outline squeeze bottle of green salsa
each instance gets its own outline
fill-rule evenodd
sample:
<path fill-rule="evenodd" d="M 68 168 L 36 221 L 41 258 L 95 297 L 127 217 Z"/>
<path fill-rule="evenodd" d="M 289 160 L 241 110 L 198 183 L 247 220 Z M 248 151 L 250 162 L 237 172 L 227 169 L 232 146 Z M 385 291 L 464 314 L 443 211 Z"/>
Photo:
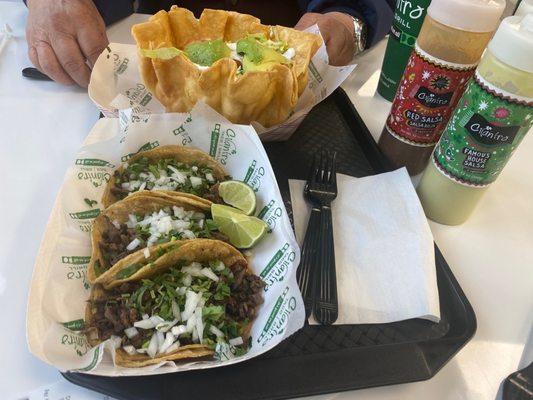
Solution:
<path fill-rule="evenodd" d="M 440 139 L 425 170 L 417 190 L 427 217 L 437 222 L 450 225 L 456 225 L 464 222 L 470 215 L 481 197 L 498 176 L 522 140 L 533 125 L 533 13 L 522 16 L 507 17 L 503 20 L 482 58 L 473 78 L 470 82 Z"/>

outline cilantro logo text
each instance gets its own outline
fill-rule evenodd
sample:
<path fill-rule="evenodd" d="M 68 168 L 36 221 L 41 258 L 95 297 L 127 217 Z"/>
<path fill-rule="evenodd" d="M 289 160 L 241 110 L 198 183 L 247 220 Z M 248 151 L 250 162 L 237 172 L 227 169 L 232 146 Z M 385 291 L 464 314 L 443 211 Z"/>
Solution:
<path fill-rule="evenodd" d="M 82 356 L 87 353 L 90 348 L 90 346 L 86 339 L 85 335 L 79 335 L 73 332 L 71 333 L 67 333 L 62 335 L 60 342 L 63 345 L 71 348 L 75 351 L 78 356 Z"/>
<path fill-rule="evenodd" d="M 97 217 L 100 213 L 100 209 L 89 210 L 85 211 L 69 213 L 71 219 L 78 223 L 78 226 L 81 231 L 86 233 L 91 232 L 92 226 L 92 220 Z"/>
<path fill-rule="evenodd" d="M 265 292 L 269 290 L 274 283 L 283 281 L 291 265 L 296 258 L 296 253 L 291 249 L 289 244 L 287 243 L 276 252 L 265 268 L 261 271 L 260 276 L 266 284 L 265 289 L 264 287 Z"/>
<path fill-rule="evenodd" d="M 153 141 L 155 142 L 148 142 L 143 145 L 139 148 L 137 152 L 127 154 L 121 157 L 121 162 L 126 162 L 127 161 L 140 152 L 145 151 L 151 150 L 159 146 L 159 142 L 157 141 Z"/>
<path fill-rule="evenodd" d="M 88 265 L 90 261 L 90 256 L 61 256 L 61 261 L 65 266 L 67 268 L 66 275 L 67 280 L 80 280 L 84 288 L 87 290 L 91 287 L 86 276 L 86 272 Z"/>
<path fill-rule="evenodd" d="M 249 185 L 256 192 L 258 191 L 261 185 L 262 179 L 266 173 L 265 168 L 261 166 L 257 167 L 257 161 L 254 159 L 248 168 L 243 181 Z"/>
<path fill-rule="evenodd" d="M 218 160 L 221 164 L 226 165 L 230 156 L 237 154 L 237 151 L 235 141 L 236 133 L 230 128 L 225 130 L 221 129 L 221 124 L 215 124 L 211 133 L 210 151 L 209 152 L 211 156 Z"/>
<path fill-rule="evenodd" d="M 192 117 L 190 113 L 189 113 L 187 118 L 182 125 L 172 131 L 173 134 L 181 139 L 181 143 L 182 145 L 186 145 L 192 142 L 192 138 L 191 137 L 185 128 L 185 125 L 192 121 Z"/>
<path fill-rule="evenodd" d="M 267 205 L 262 208 L 258 215 L 258 218 L 262 219 L 266 222 L 269 227 L 269 232 L 273 232 L 271 231 L 276 228 L 277 222 L 281 217 L 283 212 L 281 207 L 276 206 L 276 202 L 273 198 Z"/>
<path fill-rule="evenodd" d="M 289 287 L 287 286 L 277 300 L 256 342 L 265 346 L 274 336 L 280 335 L 284 332 L 290 315 L 296 308 L 296 298 L 293 296 L 288 297 Z"/>
<path fill-rule="evenodd" d="M 90 181 L 94 187 L 98 187 L 105 183 L 109 182 L 110 176 L 109 168 L 114 168 L 114 165 L 105 160 L 100 159 L 86 158 L 81 159 L 76 159 L 75 164 L 79 169 L 77 176 L 78 180 Z"/>

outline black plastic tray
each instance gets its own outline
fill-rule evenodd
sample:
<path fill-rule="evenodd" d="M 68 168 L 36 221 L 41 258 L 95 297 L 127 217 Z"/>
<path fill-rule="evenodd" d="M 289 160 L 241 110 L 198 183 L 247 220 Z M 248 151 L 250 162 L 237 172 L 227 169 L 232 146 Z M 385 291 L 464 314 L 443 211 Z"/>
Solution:
<path fill-rule="evenodd" d="M 476 318 L 472 308 L 437 247 L 435 247 L 437 276 L 442 320 L 437 324 L 421 319 L 413 319 L 395 323 L 333 326 L 306 326 L 266 354 L 252 360 L 229 367 L 144 377 L 107 378 L 78 373 L 65 373 L 63 377 L 74 383 L 120 399 L 145 400 L 184 398 L 190 400 L 214 398 L 224 400 L 280 399 L 424 380 L 431 378 L 466 344 L 476 331 Z M 330 97 L 315 107 L 288 142 L 265 144 L 290 215 L 291 212 L 288 178 L 305 179 L 312 154 L 321 147 L 338 151 L 338 172 L 358 177 L 384 172 L 391 169 L 344 91 L 337 89 Z"/>

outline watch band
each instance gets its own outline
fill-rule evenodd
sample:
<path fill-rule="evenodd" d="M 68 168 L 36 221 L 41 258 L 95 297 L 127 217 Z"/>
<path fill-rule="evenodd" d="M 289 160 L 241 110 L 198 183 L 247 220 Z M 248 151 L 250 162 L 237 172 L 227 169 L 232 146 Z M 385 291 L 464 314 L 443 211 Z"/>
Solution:
<path fill-rule="evenodd" d="M 354 58 L 363 51 L 364 51 L 366 43 L 366 26 L 363 21 L 357 18 L 352 16 L 353 21 L 354 25 L 354 33 L 353 37 L 354 43 L 354 51 L 353 58 Z"/>

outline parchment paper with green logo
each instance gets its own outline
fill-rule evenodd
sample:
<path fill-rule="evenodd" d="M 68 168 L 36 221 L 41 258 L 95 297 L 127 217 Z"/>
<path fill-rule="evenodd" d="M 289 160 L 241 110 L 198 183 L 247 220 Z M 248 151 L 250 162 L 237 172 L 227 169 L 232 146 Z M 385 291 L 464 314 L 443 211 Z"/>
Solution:
<path fill-rule="evenodd" d="M 116 117 L 119 109 L 134 107 L 138 113 L 163 113 L 166 109 L 145 86 L 139 72 L 139 63 L 136 46 L 127 44 L 111 43 L 98 59 L 92 72 L 90 85 L 88 89 L 89 95 L 105 116 Z M 309 67 L 308 82 L 307 87 L 300 96 L 292 113 L 286 121 L 281 124 L 266 128 L 255 122 L 251 123 L 263 141 L 276 141 L 287 140 L 296 129 L 307 114 L 313 107 L 332 93 L 350 74 L 357 65 L 351 65 L 340 67 L 330 66 L 325 45 L 323 44 L 312 59 Z M 320 34 L 319 29 L 316 25 L 305 30 L 312 33 Z"/>
<path fill-rule="evenodd" d="M 27 335 L 30 351 L 44 361 L 62 370 L 74 370 L 109 376 L 152 374 L 216 367 L 239 362 L 262 354 L 303 326 L 304 318 L 301 296 L 295 279 L 300 253 L 270 163 L 257 134 L 252 127 L 232 124 L 205 105 L 199 104 L 189 114 L 156 114 L 139 116 L 128 110 L 120 112 L 120 118 L 104 118 L 98 121 L 69 167 L 48 224 L 35 265 L 29 299 L 27 318 Z M 173 144 L 195 147 L 212 155 L 234 179 L 245 181 L 256 191 L 257 201 L 256 215 L 269 224 L 269 233 L 255 246 L 249 250 L 249 264 L 253 270 L 266 284 L 263 293 L 264 302 L 260 307 L 251 332 L 251 347 L 244 357 L 216 351 L 214 360 L 180 363 L 168 362 L 141 368 L 126 368 L 115 366 L 113 360 L 114 344 L 111 339 L 91 349 L 83 333 L 84 312 L 91 288 L 85 275 L 91 252 L 91 223 L 103 207 L 100 201 L 105 186 L 116 167 L 140 151 Z"/>

